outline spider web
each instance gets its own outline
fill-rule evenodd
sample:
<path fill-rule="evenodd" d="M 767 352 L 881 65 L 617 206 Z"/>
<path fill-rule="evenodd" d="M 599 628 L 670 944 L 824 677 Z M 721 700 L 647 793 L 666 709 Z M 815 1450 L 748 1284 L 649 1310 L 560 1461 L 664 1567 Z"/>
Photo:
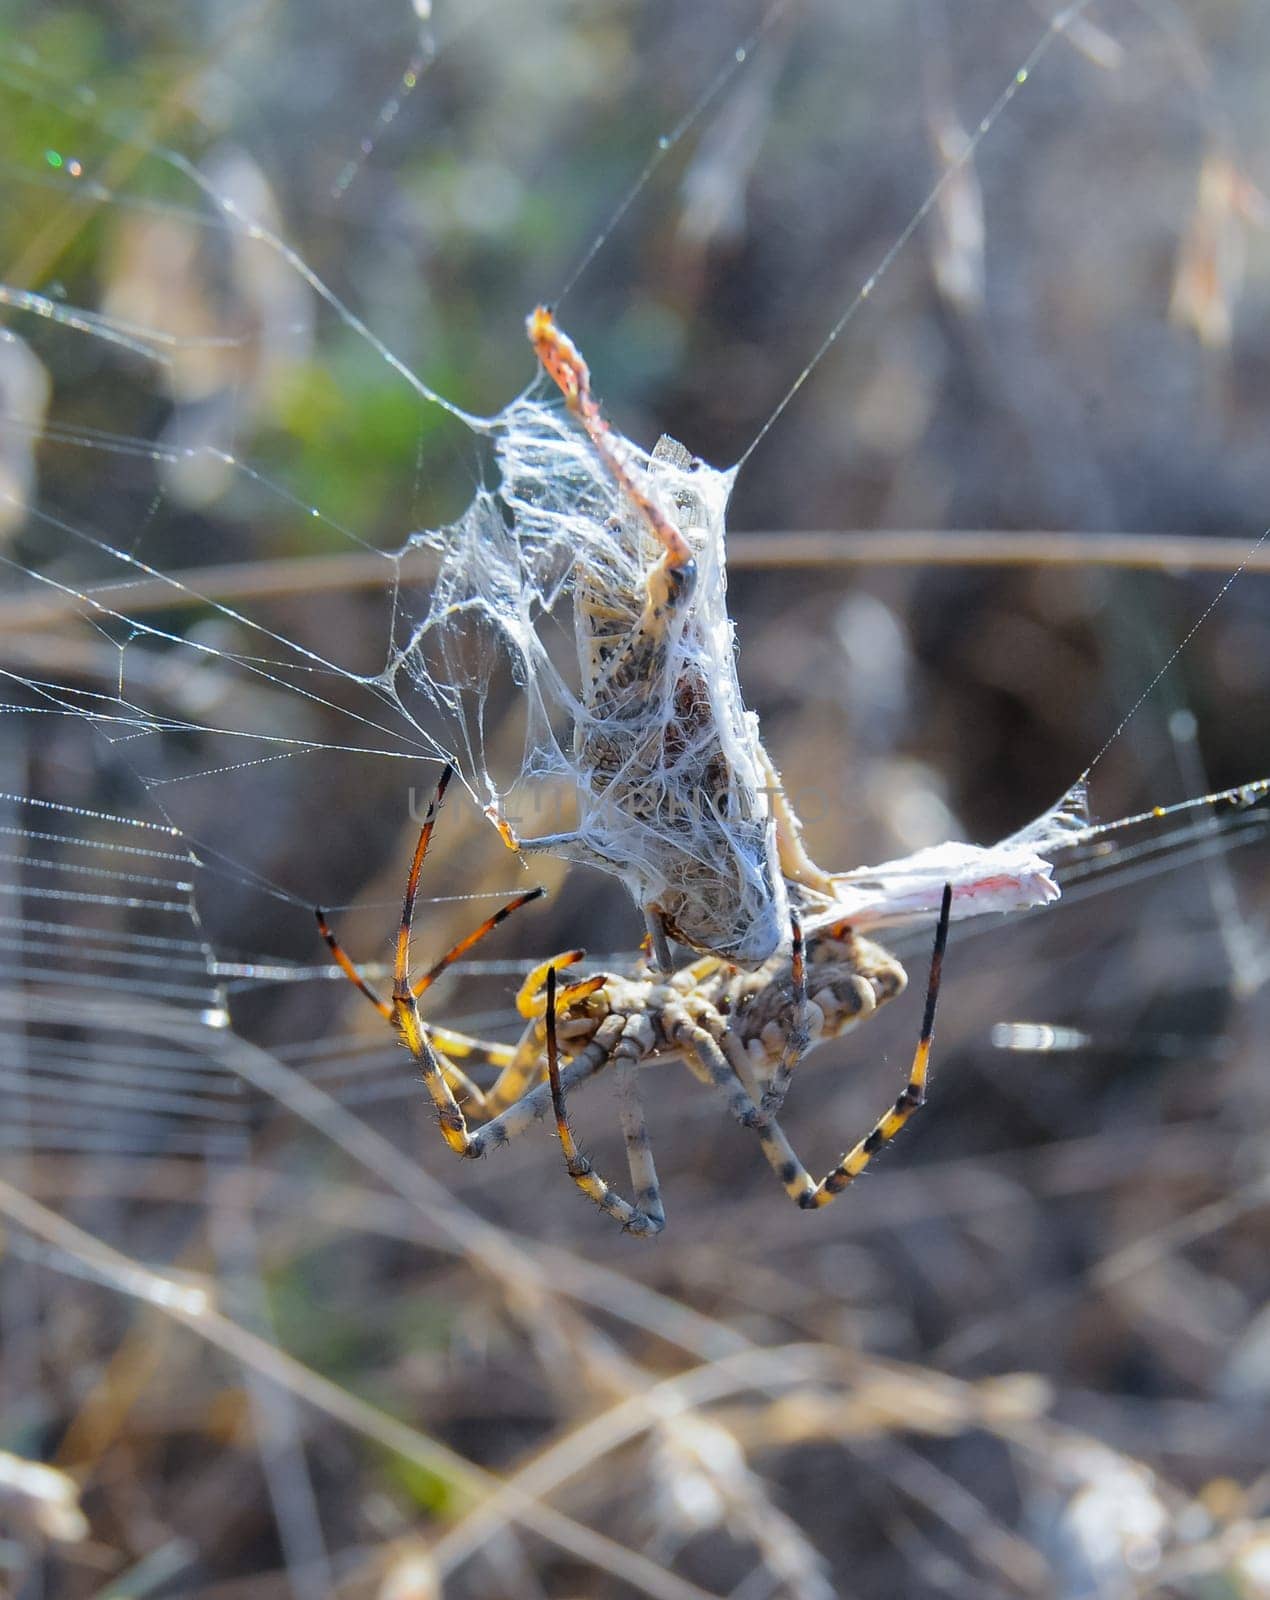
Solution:
<path fill-rule="evenodd" d="M 634 1449 L 586 1474 L 588 1522 L 613 1527 L 608 1559 L 752 1540 L 735 1592 L 830 1595 L 816 1543 L 836 1551 L 853 1493 L 871 1517 L 848 1580 L 886 1592 L 1023 1589 L 1020 1530 L 1048 1529 L 1058 1586 L 1139 1581 L 1144 1550 L 1100 1535 L 1156 1493 L 1121 1453 L 1146 1426 L 1161 1499 L 1177 1460 L 1226 1482 L 1259 1472 L 1256 1234 L 1227 1226 L 1264 1206 L 1253 991 L 1265 982 L 1265 849 L 1267 740 L 1263 565 L 1225 582 L 1268 521 L 1265 247 L 1258 220 L 1268 17 L 1251 2 L 1192 19 L 1151 3 L 1085 7 L 1057 31 L 1029 7 L 554 7 L 364 5 L 320 3 L 136 8 L 27 7 L 0 47 L 0 671 L 1 1176 L 95 1236 L 12 1210 L 0 1296 L 6 1416 L 23 1459 L 88 1420 L 95 1442 L 59 1458 L 84 1489 L 95 1548 L 54 1567 L 47 1592 L 97 1593 L 111 1547 L 144 1555 L 118 1587 L 263 1581 L 308 1597 L 379 1580 L 393 1513 L 448 1520 L 464 1487 L 412 1436 L 410 1481 L 389 1477 L 404 1429 L 380 1428 L 362 1471 L 342 1435 L 363 1394 L 468 1448 L 524 1389 L 526 1331 L 546 1393 L 567 1366 L 560 1437 L 534 1436 L 531 1471 L 572 1452 L 633 1352 L 632 1391 L 690 1405 L 681 1431 L 658 1428 L 648 1490 Z M 957 928 L 942 1002 L 938 1096 L 980 1095 L 860 1191 L 810 1247 L 712 1097 L 660 1075 L 650 1121 L 676 1219 L 663 1270 L 682 1300 L 648 1295 L 639 1275 L 537 1247 L 590 1224 L 544 1139 L 479 1172 L 447 1161 L 410 1062 L 321 949 L 311 909 L 321 901 L 373 984 L 385 980 L 408 853 L 443 759 L 461 768 L 428 859 L 415 953 L 428 960 L 537 878 L 558 890 L 429 995 L 428 1015 L 484 1036 L 513 1036 L 509 996 L 530 962 L 584 941 L 598 966 L 624 962 L 643 928 L 615 877 L 508 854 L 482 812 L 493 799 L 531 835 L 578 820 L 580 683 L 570 575 L 578 549 L 632 586 L 652 553 L 609 533 L 614 489 L 533 367 L 523 316 L 565 286 L 560 318 L 587 354 L 606 413 L 645 465 L 664 429 L 709 463 L 741 462 L 709 592 L 740 646 L 736 728 L 753 708 L 819 861 L 852 870 L 839 883 L 870 916 L 895 911 L 910 873 L 918 931 L 886 939 L 919 975 L 948 839 L 1015 840 L 1059 865 L 1062 913 Z M 712 1383 L 750 1339 L 774 1344 L 753 1379 L 788 1417 L 789 1327 L 806 1311 L 905 1355 L 949 1334 L 989 1383 L 949 1385 L 958 1358 L 849 1376 L 817 1411 L 866 1411 L 860 1465 L 821 1526 L 781 1511 L 727 1428 L 661 1385 L 678 1343 Z M 944 1433 L 958 1404 L 1001 1419 L 1049 1359 L 1068 1406 L 1116 1443 L 1071 1465 L 1076 1488 L 966 1474 L 998 1525 L 981 1541 L 915 1543 L 882 1568 L 878 1534 L 935 1504 L 980 1526 L 970 1495 L 931 1489 L 937 1442 L 888 1440 L 878 1422 L 916 1401 Z M 921 982 L 872 1026 L 850 1072 L 797 1082 L 787 1109 L 809 1159 L 912 1051 Z M 1180 1273 L 1117 1303 L 1100 1368 L 1055 1258 L 1083 1260 L 1105 1243 L 1080 1290 L 1147 1265 Z M 501 1594 L 540 1582 L 483 1502 L 491 1569 L 455 1577 L 469 1518 L 443 1582 Z M 941 528 L 1077 531 L 1020 540 L 1021 566 L 948 565 Z M 153 1336 L 156 1306 L 222 1338 L 214 1362 L 173 1356 Z M 713 1321 L 712 1261 L 771 1274 Z M 1051 800 L 1087 770 L 1104 831 Z M 287 1418 L 288 1350 L 313 1361 L 303 1418 Z M 551 1313 L 580 1285 L 598 1354 Z M 1174 1423 L 1134 1390 L 1140 1374 L 1187 1399 Z M 1171 1546 L 1190 1564 L 1208 1511 L 1196 1501 Z M 1130 530 L 1132 569 L 1099 566 L 1109 541 Z M 1178 1310 L 1158 1362 L 1146 1361 L 1162 1305 Z M 100 1281 L 144 1304 L 123 1324 Z M 1006 1313 L 984 1312 L 994 1254 Z M 918 1278 L 892 1240 L 909 1219 Z M 1029 1474 L 1056 1451 L 1037 1427 Z M 701 670 L 733 664 L 726 632 Z M 958 1435 L 954 1474 L 983 1452 Z"/>
<path fill-rule="evenodd" d="M 584 277 L 574 296 L 601 396 L 648 391 L 685 357 L 690 319 L 639 296 L 641 262 L 661 249 L 687 302 L 705 312 L 709 276 L 763 216 L 808 135 L 792 109 L 831 95 L 834 69 L 912 68 L 880 14 L 849 38 L 816 21 L 825 67 L 780 8 L 740 18 L 695 45 L 672 16 L 649 38 L 616 117 L 630 116 L 665 62 L 666 102 L 643 110 L 649 179 L 598 234 L 592 218 L 559 248 L 570 178 L 542 155 L 593 130 L 615 78 L 610 42 L 546 15 L 513 75 L 492 20 L 430 35 L 425 62 L 388 8 L 355 48 L 337 31 L 315 37 L 353 82 L 402 80 L 393 100 L 356 95 L 314 148 L 275 146 L 249 111 L 302 25 L 284 9 L 266 50 L 255 49 L 247 7 L 161 72 L 170 98 L 146 101 L 86 23 L 71 48 L 39 25 L 2 60 L 12 207 L 3 358 L 7 594 L 5 624 L 15 857 L 9 882 L 11 979 L 46 994 L 42 1043 L 22 1070 L 41 1087 L 25 1138 L 54 1139 L 69 1082 L 85 1106 L 119 1099 L 118 1125 L 98 1122 L 92 1138 L 157 1144 L 193 1125 L 246 1118 L 251 1108 L 168 1049 L 167 1104 L 139 1077 L 150 1120 L 131 1118 L 124 1082 L 93 1083 L 90 1007 L 122 990 L 221 1027 L 259 997 L 332 977 L 314 955 L 310 905 L 348 900 L 374 870 L 385 888 L 355 928 L 384 939 L 400 834 L 446 760 L 455 760 L 478 803 L 497 803 L 532 834 L 568 826 L 586 782 L 576 751 L 583 706 L 570 606 L 581 566 L 634 590 L 646 564 L 608 475 L 544 381 L 532 378 L 520 320 L 591 235 L 613 266 L 597 304 L 634 306 L 615 338 L 588 338 Z M 817 313 L 783 322 L 777 359 L 734 344 L 737 379 L 697 384 L 704 454 L 745 458 L 792 371 L 785 349 L 811 350 L 851 281 L 864 285 L 868 383 L 822 365 L 820 412 L 853 416 L 849 438 L 868 461 L 900 460 L 934 415 L 917 332 L 886 334 L 885 286 L 904 300 L 916 268 L 892 250 L 925 217 L 945 304 L 973 309 L 987 268 L 974 239 L 983 157 L 969 160 L 973 130 L 1034 113 L 1060 126 L 1075 81 L 1086 105 L 1106 106 L 1127 55 L 1160 85 L 1185 77 L 1186 51 L 1157 19 L 1124 20 L 1106 34 L 1080 9 L 1058 30 L 1026 18 L 995 49 L 924 40 L 927 82 L 896 163 L 925 148 L 919 179 L 861 245 L 862 269 L 813 275 L 796 291 L 788 246 L 759 263 L 784 301 L 807 294 Z M 901 758 L 903 650 L 891 682 L 879 674 L 849 736 L 912 789 L 873 856 L 902 855 L 958 830 L 933 781 Z M 520 884 L 474 811 L 454 827 L 466 876 L 438 862 L 437 931 Z M 756 454 L 747 514 L 778 522 L 791 482 L 804 485 L 809 519 L 839 502 L 832 450 L 812 462 L 795 418 L 765 477 Z M 714 682 L 735 673 L 723 573 L 722 513 L 733 475 L 704 467 L 713 505 L 705 589 L 717 609 L 696 670 Z M 1071 734 L 1082 756 L 1034 763 L 1053 794 L 1080 768 L 1115 718 L 1085 694 Z M 484 254 L 498 263 L 487 309 L 459 316 L 438 283 Z M 1107 484 L 1086 467 L 1086 483 L 1054 485 L 1046 509 L 1117 522 Z M 901 119 L 877 98 L 845 119 L 871 149 L 885 148 Z M 502 95 L 499 119 L 448 173 L 433 147 L 440 127 L 461 144 Z M 818 687 L 785 748 L 833 744 Z M 662 892 L 648 851 L 618 863 L 637 902 Z M 919 523 L 925 504 L 895 469 L 881 507 Z M 579 63 L 576 103 L 563 106 L 554 69 L 566 46 Z M 1246 238 L 1249 197 L 1200 224 Z M 1076 153 L 1014 187 L 1026 196 L 1081 165 Z M 725 682 L 738 765 L 753 726 Z M 467 99 L 438 109 L 425 88 L 467 75 Z M 84 1036 L 54 1074 L 41 1060 L 70 1025 Z M 1217 163 L 1226 127 L 1197 139 L 1192 164 Z M 1033 429 L 1072 418 L 1062 399 L 1030 408 Z M 524 251 L 526 218 L 552 218 L 548 245 Z M 859 696 L 877 663 L 855 660 L 841 697 Z M 1081 458 L 1050 435 L 1040 471 Z M 1054 75 L 1008 106 L 1041 58 Z M 602 217 L 617 191 L 606 171 L 593 198 Z M 1233 279 L 1194 319 L 1234 305 Z M 602 937 L 621 948 L 632 932 L 607 916 Z M 886 645 L 884 615 L 851 632 Z M 144 1039 L 123 1038 L 118 1053 L 142 1064 Z M 1229 606 L 1230 627 L 1248 627 L 1250 607 Z M 1002 167 L 1024 145 L 1006 131 Z M 1211 786 L 1192 766 L 1183 793 Z M 1102 459 L 1124 432 L 1106 423 Z M 1186 201 L 1171 217 L 1185 243 Z M 536 142 L 509 162 L 527 126 Z"/>

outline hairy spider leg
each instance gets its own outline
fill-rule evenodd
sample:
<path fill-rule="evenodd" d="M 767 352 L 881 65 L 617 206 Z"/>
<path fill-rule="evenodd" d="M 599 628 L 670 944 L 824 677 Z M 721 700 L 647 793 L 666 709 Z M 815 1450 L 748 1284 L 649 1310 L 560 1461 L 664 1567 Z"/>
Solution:
<path fill-rule="evenodd" d="M 951 885 L 945 885 L 929 974 L 921 1033 L 905 1088 L 890 1108 L 818 1184 L 794 1151 L 776 1119 L 756 1103 L 749 1081 L 749 1067 L 740 1048 L 729 1049 L 729 1037 L 720 1042 L 702 1026 L 684 1016 L 671 1030 L 671 1038 L 684 1050 L 684 1059 L 696 1076 L 722 1090 L 734 1117 L 757 1135 L 764 1154 L 790 1198 L 804 1210 L 819 1209 L 828 1204 L 863 1172 L 879 1149 L 895 1137 L 925 1100 L 936 1008 L 950 920 L 952 897 Z"/>
<path fill-rule="evenodd" d="M 929 972 L 921 1032 L 906 1086 L 892 1107 L 822 1181 L 809 1201 L 800 1198 L 799 1203 L 814 1208 L 826 1205 L 861 1173 L 880 1147 L 894 1138 L 916 1111 L 925 1104 L 930 1052 L 933 1044 L 934 1024 L 950 921 L 952 898 L 952 885 L 945 883 Z"/>
<path fill-rule="evenodd" d="M 537 964 L 527 973 L 518 990 L 515 1003 L 520 1016 L 526 1019 L 535 1019 L 543 1017 L 546 1009 L 545 994 L 548 973 L 554 969 L 558 974 L 582 961 L 587 953 L 581 948 L 574 948 Z"/>
<path fill-rule="evenodd" d="M 402 1017 L 397 988 L 404 973 L 408 982 L 410 936 L 419 875 L 453 771 L 448 765 L 441 775 L 424 820 L 412 862 L 396 944 L 393 1002 L 385 1001 L 369 986 L 336 938 L 321 907 L 314 909 L 318 928 L 340 970 L 385 1018 L 395 1023 L 426 1072 L 423 1055 L 412 1045 Z M 479 1053 L 504 1073 L 516 1057 L 513 1047 L 474 1038 L 456 1030 L 427 1026 L 427 1038 L 447 1085 L 452 1080 L 484 1115 L 487 1111 L 487 1096 L 450 1057 Z M 541 897 L 546 891 L 540 887 L 518 894 L 457 943 L 419 979 L 409 984 L 411 1004 L 449 967 L 515 911 Z M 416 1008 L 414 1016 L 422 1031 L 423 1025 Z"/>
<path fill-rule="evenodd" d="M 624 1230 L 642 1236 L 654 1236 L 665 1227 L 665 1215 L 637 1083 L 639 1064 L 652 1050 L 653 1030 L 646 1016 L 626 1018 L 620 1034 L 609 1051 L 609 1058 L 617 1064 L 621 1119 L 635 1201 L 634 1205 L 619 1195 L 595 1169 L 591 1159 L 581 1152 L 569 1121 L 559 1063 L 556 1018 L 557 1001 L 555 968 L 548 969 L 546 983 L 546 1047 L 548 1076 L 557 1129 L 567 1169 L 576 1186 L 602 1211 L 617 1220 Z"/>
<path fill-rule="evenodd" d="M 457 1088 L 484 1112 L 486 1094 L 452 1058 L 481 1054 L 494 1066 L 503 1069 L 509 1064 L 511 1053 L 507 1047 L 490 1041 L 480 1040 L 453 1029 L 434 1029 L 430 1032 L 444 1072 Z M 395 1022 L 393 1006 L 380 998 L 365 981 L 336 938 L 328 923 L 323 908 L 314 908 L 317 926 L 333 957 L 344 974 L 386 1020 Z"/>
<path fill-rule="evenodd" d="M 430 1024 L 430 1033 L 446 1052 L 463 1057 L 480 1053 L 493 1065 L 501 1069 L 510 1063 L 514 1052 L 513 1047 L 503 1043 L 481 1039 L 451 1028 Z M 317 926 L 335 961 L 345 976 L 369 1001 L 386 1020 L 394 1021 L 393 1005 L 378 996 L 366 982 L 339 942 L 330 926 L 323 908 L 314 909 Z M 517 897 L 510 907 L 515 908 L 533 896 Z"/>
<path fill-rule="evenodd" d="M 464 1114 L 449 1084 L 421 1017 L 409 975 L 410 946 L 414 909 L 422 866 L 452 769 L 447 768 L 430 804 L 413 857 L 403 900 L 402 916 L 396 943 L 392 997 L 393 1018 L 405 1043 L 419 1065 L 425 1086 L 437 1111 L 442 1134 L 448 1146 L 457 1153 L 468 1155 L 469 1133 Z"/>
<path fill-rule="evenodd" d="M 417 999 L 427 990 L 446 969 L 463 956 L 517 910 L 545 896 L 547 891 L 543 886 L 537 886 L 512 898 L 444 954 L 426 973 L 411 984 L 412 995 Z"/>
<path fill-rule="evenodd" d="M 544 1076 L 543 1081 L 508 1107 L 500 1114 L 471 1133 L 463 1155 L 478 1159 L 490 1150 L 508 1144 L 554 1108 L 550 1080 Z M 626 1019 L 614 1013 L 605 1019 L 588 1043 L 560 1073 L 562 1093 L 566 1093 L 602 1071 L 608 1064 L 613 1051 L 621 1041 L 626 1027 Z"/>
<path fill-rule="evenodd" d="M 780 1109 L 786 1096 L 793 1072 L 809 1043 L 808 1004 L 804 939 L 800 920 L 795 913 L 791 918 L 791 977 L 794 1021 L 787 1036 L 780 1058 L 762 1095 L 761 1105 L 764 1111 L 774 1114 Z"/>
<path fill-rule="evenodd" d="M 951 885 L 944 889 L 929 975 L 921 1033 L 904 1091 L 864 1138 L 860 1140 L 818 1184 L 793 1149 L 775 1117 L 757 1103 L 749 1063 L 740 1045 L 725 1030 L 721 1040 L 683 1010 L 665 1019 L 664 1031 L 695 1076 L 722 1092 L 735 1119 L 757 1135 L 764 1155 L 790 1198 L 804 1210 L 819 1209 L 830 1203 L 864 1170 L 880 1148 L 894 1137 L 924 1102 L 937 1003 L 951 912 Z M 551 1075 L 552 1097 L 570 1174 L 598 1206 L 633 1231 L 657 1231 L 629 1220 L 642 1214 L 613 1193 L 578 1151 L 565 1117 L 563 1089 L 557 1089 L 558 1074 Z M 553 1036 L 548 1032 L 549 1070 Z"/>
<path fill-rule="evenodd" d="M 485 1093 L 486 1106 L 492 1115 L 509 1107 L 545 1076 L 544 1061 L 545 1028 L 543 1020 L 547 1010 L 544 991 L 547 976 L 581 960 L 586 952 L 574 950 L 532 969 L 522 985 L 517 998 L 518 1008 L 529 1024 L 497 1079 Z M 609 980 L 608 974 L 600 973 L 563 987 L 558 994 L 557 1010 L 566 1010 L 601 990 Z"/>

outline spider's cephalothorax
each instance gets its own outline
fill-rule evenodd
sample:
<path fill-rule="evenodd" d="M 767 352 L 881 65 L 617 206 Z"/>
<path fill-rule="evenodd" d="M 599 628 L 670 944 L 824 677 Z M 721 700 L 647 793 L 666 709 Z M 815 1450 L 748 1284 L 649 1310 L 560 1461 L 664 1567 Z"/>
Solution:
<path fill-rule="evenodd" d="M 559 974 L 581 960 L 582 951 L 567 951 L 531 971 L 520 988 L 517 1005 L 527 1024 L 516 1046 L 493 1045 L 423 1023 L 416 1000 L 442 970 L 533 894 L 518 896 L 415 980 L 409 973 L 409 944 L 419 873 L 448 777 L 443 779 L 422 830 L 409 876 L 398 939 L 391 1004 L 370 991 L 318 912 L 319 925 L 341 969 L 396 1026 L 420 1067 L 447 1143 L 457 1154 L 474 1158 L 509 1141 L 550 1110 L 554 1114 L 569 1173 L 582 1191 L 631 1233 L 657 1233 L 665 1218 L 639 1094 L 638 1074 L 646 1065 L 681 1060 L 698 1079 L 722 1092 L 734 1117 L 752 1131 L 790 1198 L 806 1210 L 826 1205 L 854 1179 L 923 1102 L 936 999 L 952 895 L 945 890 L 935 942 L 922 1033 L 905 1088 L 889 1110 L 819 1183 L 796 1156 L 776 1118 L 794 1066 L 804 1050 L 845 1033 L 906 987 L 904 968 L 885 950 L 841 922 L 818 926 L 803 947 L 796 935 L 792 956 L 774 955 L 752 972 L 709 955 L 668 976 L 639 959 L 627 973 L 600 973 L 562 985 Z M 633 1192 L 631 1201 L 615 1193 L 577 1146 L 566 1112 L 566 1092 L 611 1065 L 615 1071 Z M 454 1059 L 479 1050 L 500 1072 L 492 1088 L 480 1090 Z M 468 1116 L 485 1120 L 469 1128 Z"/>

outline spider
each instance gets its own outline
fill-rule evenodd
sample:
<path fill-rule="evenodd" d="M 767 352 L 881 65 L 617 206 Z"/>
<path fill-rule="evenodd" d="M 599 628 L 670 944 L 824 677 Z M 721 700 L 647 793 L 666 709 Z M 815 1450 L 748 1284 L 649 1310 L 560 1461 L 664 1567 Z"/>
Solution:
<path fill-rule="evenodd" d="M 757 722 L 742 706 L 723 594 L 723 513 L 730 476 L 709 472 L 681 445 L 665 435 L 646 459 L 608 425 L 592 392 L 586 360 L 544 306 L 527 319 L 530 341 L 618 491 L 617 510 L 607 525 L 613 540 L 573 575 L 574 621 L 583 686 L 573 743 L 582 780 L 582 816 L 577 831 L 519 841 L 506 820 L 496 819 L 510 848 L 554 852 L 622 875 L 640 902 L 659 967 L 671 970 L 670 940 L 754 968 L 772 956 L 789 929 L 787 878 L 828 893 L 831 884 L 800 848 L 798 825 L 758 737 Z"/>
<path fill-rule="evenodd" d="M 455 1153 L 472 1159 L 507 1143 L 552 1110 L 570 1178 L 599 1208 L 632 1234 L 653 1235 L 663 1230 L 665 1215 L 639 1094 L 638 1073 L 646 1064 L 682 1060 L 698 1079 L 722 1092 L 733 1116 L 753 1133 L 788 1196 L 803 1209 L 821 1209 L 848 1186 L 925 1101 L 929 1057 L 952 899 L 951 887 L 945 886 L 935 938 L 920 1038 L 904 1089 L 888 1110 L 818 1183 L 794 1152 L 776 1118 L 803 1045 L 794 1017 L 806 1019 L 806 1047 L 843 1035 L 905 989 L 907 976 L 896 958 L 840 921 L 811 926 L 805 949 L 796 936 L 791 956 L 774 955 L 756 970 L 744 971 L 716 956 L 705 956 L 667 977 L 641 959 L 629 974 L 600 973 L 572 982 L 560 978 L 585 955 L 572 949 L 538 965 L 524 978 L 516 1002 L 527 1026 L 515 1047 L 490 1044 L 423 1022 L 417 1001 L 443 970 L 540 890 L 517 896 L 457 944 L 419 978 L 410 977 L 410 946 L 419 877 L 451 773 L 445 771 L 425 817 L 408 876 L 397 938 L 391 1001 L 380 998 L 365 982 L 318 909 L 318 927 L 340 969 L 396 1029 L 419 1066 L 447 1144 Z M 618 1194 L 579 1148 L 567 1110 L 567 1093 L 611 1064 L 615 1071 L 633 1198 Z M 491 1089 L 481 1091 L 454 1060 L 477 1050 L 501 1071 Z M 455 1089 L 484 1124 L 471 1129 Z"/>

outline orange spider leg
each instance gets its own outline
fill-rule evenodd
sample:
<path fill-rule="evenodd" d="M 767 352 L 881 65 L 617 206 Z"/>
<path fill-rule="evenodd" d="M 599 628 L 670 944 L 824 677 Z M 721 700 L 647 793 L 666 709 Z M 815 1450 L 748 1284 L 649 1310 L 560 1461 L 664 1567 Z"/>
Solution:
<path fill-rule="evenodd" d="M 441 1067 L 447 1078 L 485 1114 L 487 1107 L 487 1096 L 451 1057 L 455 1055 L 463 1057 L 480 1051 L 492 1066 L 503 1070 L 510 1064 L 513 1053 L 509 1048 L 492 1042 L 479 1040 L 452 1030 L 434 1030 L 432 1035 Z M 394 1007 L 374 993 L 340 945 L 329 925 L 322 909 L 317 908 L 315 913 L 318 927 L 337 964 L 348 979 L 388 1021 L 395 1021 Z"/>
<path fill-rule="evenodd" d="M 515 896 L 476 928 L 457 943 L 420 978 L 414 981 L 411 987 L 413 996 L 417 999 L 428 989 L 445 970 L 517 910 L 545 895 L 546 889 L 539 886 Z"/>
<path fill-rule="evenodd" d="M 545 891 L 539 887 L 516 896 L 455 945 L 414 984 L 409 977 L 411 935 L 420 874 L 442 802 L 454 772 L 448 765 L 443 771 L 425 817 L 411 863 L 396 942 L 392 1003 L 377 996 L 338 942 L 321 907 L 315 911 L 318 928 L 340 970 L 383 1016 L 393 1022 L 422 1069 L 425 1082 L 440 1114 L 443 1133 L 452 1148 L 468 1154 L 467 1127 L 451 1085 L 456 1084 L 484 1114 L 488 1108 L 488 1097 L 451 1058 L 448 1051 L 463 1057 L 480 1050 L 492 1064 L 505 1072 L 515 1057 L 513 1048 L 475 1039 L 453 1030 L 425 1028 L 416 1001 L 439 975 L 520 907 L 540 897 Z"/>
<path fill-rule="evenodd" d="M 348 979 L 386 1019 L 393 1020 L 393 1006 L 379 998 L 361 976 L 354 964 L 339 944 L 327 921 L 324 910 L 319 906 L 315 911 L 317 926 L 333 957 L 340 969 Z"/>
<path fill-rule="evenodd" d="M 497 1111 L 509 1106 L 526 1094 L 542 1077 L 542 1049 L 545 1035 L 542 1021 L 547 1010 L 544 987 L 560 967 L 581 959 L 584 952 L 577 950 L 544 964 L 530 973 L 523 986 L 517 1004 L 530 1023 L 505 1067 L 487 1093 L 486 1098 L 491 1109 Z M 568 1011 L 570 1007 L 598 992 L 608 980 L 607 974 L 601 973 L 562 988 L 558 993 L 557 1010 Z"/>
<path fill-rule="evenodd" d="M 430 801 L 413 857 L 403 900 L 402 916 L 397 937 L 394 970 L 394 1007 L 399 1023 L 401 1018 L 398 992 L 409 990 L 409 953 L 414 909 L 421 870 L 434 829 L 437 818 L 455 769 L 447 765 L 443 770 L 436 789 Z"/>
<path fill-rule="evenodd" d="M 392 997 L 394 1020 L 407 1047 L 418 1062 L 425 1085 L 437 1111 L 443 1137 L 451 1149 L 460 1154 L 468 1154 L 469 1136 L 465 1117 L 450 1087 L 421 1017 L 409 977 L 410 941 L 420 872 L 452 771 L 447 768 L 430 803 L 413 857 L 404 896 L 401 922 L 397 938 Z"/>
<path fill-rule="evenodd" d="M 517 993 L 516 1004 L 519 1014 L 526 1019 L 541 1017 L 544 1009 L 543 994 L 548 972 L 552 969 L 562 970 L 576 964 L 584 958 L 585 950 L 579 948 L 559 954 L 537 965 L 528 972 Z"/>
<path fill-rule="evenodd" d="M 452 1029 L 430 1024 L 430 1033 L 434 1041 L 448 1057 L 462 1059 L 479 1054 L 488 1065 L 501 1069 L 510 1064 L 514 1054 L 514 1047 L 508 1044 L 477 1038 Z"/>
<path fill-rule="evenodd" d="M 479 1039 L 456 1030 L 432 1026 L 432 1038 L 448 1056 L 462 1058 L 480 1053 L 490 1065 L 501 1069 L 510 1064 L 514 1054 L 513 1047 L 493 1041 Z M 347 978 L 388 1021 L 394 1018 L 393 1006 L 380 998 L 368 985 L 333 933 L 321 908 L 316 908 L 315 915 L 319 929 L 336 963 Z M 476 1090 L 477 1098 L 484 1098 Z"/>

